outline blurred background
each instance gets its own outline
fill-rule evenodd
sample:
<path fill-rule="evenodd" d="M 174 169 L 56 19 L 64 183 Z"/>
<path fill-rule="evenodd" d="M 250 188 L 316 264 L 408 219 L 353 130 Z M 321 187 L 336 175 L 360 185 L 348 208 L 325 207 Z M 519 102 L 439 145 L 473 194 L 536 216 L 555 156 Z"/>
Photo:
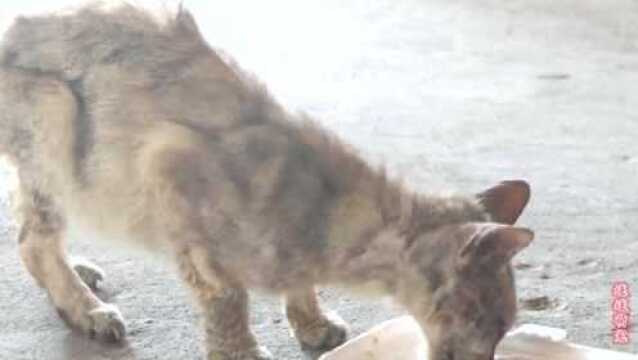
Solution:
<path fill-rule="evenodd" d="M 220 1 L 188 0 L 183 3 L 194 14 L 208 42 L 234 56 L 244 68 L 258 75 L 285 106 L 311 115 L 360 150 L 370 162 L 386 164 L 390 172 L 418 190 L 475 193 L 506 178 L 526 178 L 533 188 L 532 202 L 519 222 L 536 230 L 536 241 L 515 260 L 521 306 L 519 323 L 531 322 L 567 329 L 570 340 L 589 345 L 637 352 L 638 338 L 626 346 L 612 345 L 611 282 L 626 281 L 638 291 L 638 105 L 638 2 L 631 0 L 392 0 Z M 74 241 L 70 250 L 96 261 L 108 272 L 101 295 L 119 306 L 129 324 L 128 344 L 113 347 L 94 343 L 68 330 L 20 264 L 17 256 L 16 229 L 8 217 L 8 190 L 12 185 L 10 168 L 2 165 L 0 175 L 0 359 L 199 359 L 199 341 L 188 294 L 169 266 L 140 254 Z M 289 334 L 277 297 L 259 294 L 254 298 L 253 321 L 258 337 L 280 359 L 307 359 Z M 362 299 L 332 288 L 320 292 L 326 308 L 336 310 L 351 323 L 355 335 L 375 324 L 403 312 L 384 299 Z M 21 0 L 0 5 L 0 31 L 17 15 L 47 12 L 82 2 Z M 141 5 L 173 10 L 177 2 L 135 1 Z"/>

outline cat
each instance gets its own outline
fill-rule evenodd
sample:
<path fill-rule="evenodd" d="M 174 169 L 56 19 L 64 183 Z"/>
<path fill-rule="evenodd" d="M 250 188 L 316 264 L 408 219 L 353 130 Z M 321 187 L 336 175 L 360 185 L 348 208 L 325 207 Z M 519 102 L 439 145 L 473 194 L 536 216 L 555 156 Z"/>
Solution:
<path fill-rule="evenodd" d="M 47 292 L 58 312 L 70 325 L 95 338 L 118 342 L 125 337 L 125 322 L 117 307 L 100 300 L 93 291 L 104 274 L 95 264 L 67 255 L 63 245 L 70 228 L 89 230 L 106 238 L 121 239 L 172 258 L 199 305 L 205 333 L 205 358 L 212 360 L 271 360 L 270 352 L 258 344 L 249 327 L 247 289 L 260 289 L 283 295 L 290 327 L 303 348 L 324 351 L 344 343 L 348 328 L 339 317 L 320 310 L 314 286 L 334 284 L 349 287 L 373 286 L 380 294 L 392 296 L 415 317 L 429 340 L 432 360 L 492 360 L 495 346 L 513 324 L 516 311 L 515 281 L 509 260 L 533 240 L 533 231 L 513 225 L 530 199 L 530 186 L 523 180 L 506 180 L 477 195 L 418 194 L 369 164 L 353 150 L 307 116 L 286 111 L 253 76 L 242 70 L 232 59 L 206 44 L 191 13 L 182 8 L 165 19 L 128 4 L 107 9 L 93 4 L 70 13 L 17 18 L 6 33 L 0 51 L 0 151 L 17 167 L 20 200 L 16 214 L 21 227 L 18 239 L 21 258 L 28 271 Z"/>

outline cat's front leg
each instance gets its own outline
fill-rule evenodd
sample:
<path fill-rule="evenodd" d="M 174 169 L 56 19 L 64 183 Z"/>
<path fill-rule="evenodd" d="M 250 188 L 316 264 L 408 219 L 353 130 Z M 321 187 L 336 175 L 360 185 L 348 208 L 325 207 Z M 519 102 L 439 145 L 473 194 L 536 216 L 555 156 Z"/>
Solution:
<path fill-rule="evenodd" d="M 181 274 L 193 291 L 202 314 L 205 333 L 205 343 L 206 359 L 211 360 L 271 360 L 272 356 L 266 348 L 259 346 L 249 326 L 249 299 L 247 291 L 240 285 L 230 280 L 213 267 L 208 260 L 208 255 L 196 247 L 189 247 L 179 252 L 178 259 Z"/>
<path fill-rule="evenodd" d="M 348 328 L 346 323 L 335 313 L 324 313 L 319 306 L 317 297 L 313 287 L 288 292 L 285 297 L 285 312 L 296 338 L 304 349 L 321 352 L 330 350 L 344 343 L 347 337 Z"/>

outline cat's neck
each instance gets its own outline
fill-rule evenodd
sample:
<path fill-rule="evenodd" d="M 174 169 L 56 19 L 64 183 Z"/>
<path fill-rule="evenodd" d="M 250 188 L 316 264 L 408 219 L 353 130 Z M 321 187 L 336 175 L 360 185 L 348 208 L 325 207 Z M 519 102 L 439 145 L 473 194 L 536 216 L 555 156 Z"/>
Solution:
<path fill-rule="evenodd" d="M 402 255 L 419 235 L 444 225 L 467 222 L 488 220 L 483 208 L 474 197 L 454 196 L 420 195 L 412 193 L 401 186 L 379 178 L 361 179 L 360 185 L 342 196 L 335 202 L 329 221 L 330 251 L 328 255 L 333 274 L 337 281 L 343 282 L 347 285 L 372 283 L 383 292 L 392 292 L 398 275 L 397 271 Z"/>
<path fill-rule="evenodd" d="M 325 225 L 326 246 L 323 262 L 325 266 L 319 267 L 318 281 L 351 283 L 380 282 L 385 286 L 391 286 L 397 278 L 396 269 L 401 257 L 418 235 L 447 224 L 487 220 L 484 210 L 475 197 L 424 195 L 415 194 L 399 183 L 389 180 L 383 170 L 372 167 L 354 151 L 310 120 L 297 122 L 296 129 L 300 141 L 313 148 L 328 188 L 333 189 L 334 196 L 327 210 Z"/>

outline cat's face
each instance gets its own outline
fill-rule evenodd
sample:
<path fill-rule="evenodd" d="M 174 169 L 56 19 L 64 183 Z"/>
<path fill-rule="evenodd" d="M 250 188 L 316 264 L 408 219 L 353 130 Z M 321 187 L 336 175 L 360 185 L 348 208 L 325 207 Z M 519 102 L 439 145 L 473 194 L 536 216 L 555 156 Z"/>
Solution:
<path fill-rule="evenodd" d="M 514 323 L 516 311 L 516 292 L 510 261 L 515 254 L 530 244 L 534 236 L 531 230 L 512 226 L 520 214 L 528 199 L 528 192 L 522 196 L 516 192 L 527 189 L 519 185 L 506 185 L 506 190 L 501 186 L 494 188 L 501 193 L 497 194 L 486 192 L 492 202 L 486 207 L 494 219 L 499 219 L 501 223 L 491 222 L 455 224 L 441 227 L 420 235 L 414 242 L 406 255 L 400 297 L 422 327 L 428 339 L 430 350 L 430 360 L 493 360 L 496 346 Z M 498 206 L 508 206 L 504 210 Z"/>
<path fill-rule="evenodd" d="M 514 323 L 516 311 L 516 295 L 513 275 L 509 262 L 513 255 L 532 241 L 533 233 L 526 229 L 491 223 L 472 223 L 442 228 L 419 239 L 408 259 L 412 266 L 410 280 L 413 284 L 404 286 L 406 304 L 422 326 L 430 345 L 431 360 L 493 360 L 495 347 Z"/>

